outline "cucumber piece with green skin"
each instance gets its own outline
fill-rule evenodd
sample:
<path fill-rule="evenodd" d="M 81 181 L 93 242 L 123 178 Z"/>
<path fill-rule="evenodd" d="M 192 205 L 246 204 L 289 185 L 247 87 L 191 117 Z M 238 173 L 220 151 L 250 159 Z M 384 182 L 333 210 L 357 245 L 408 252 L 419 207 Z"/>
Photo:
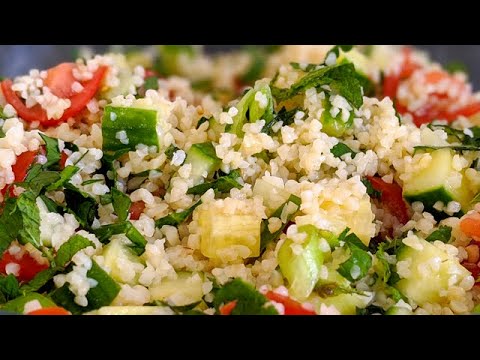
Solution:
<path fill-rule="evenodd" d="M 392 307 L 388 309 L 385 313 L 385 315 L 413 315 L 413 312 L 410 310 L 404 307 L 400 306 L 392 306 Z"/>
<path fill-rule="evenodd" d="M 213 175 L 213 173 L 219 169 L 221 164 L 221 160 L 216 156 L 215 148 L 211 142 L 201 143 L 193 144 L 186 154 L 185 164 L 191 164 L 192 168 L 191 169 L 190 178 L 193 179 L 193 186 L 197 185 L 203 182 L 204 179 L 209 177 Z"/>
<path fill-rule="evenodd" d="M 341 137 L 345 132 L 347 130 L 352 127 L 353 123 L 354 115 L 353 109 L 350 113 L 347 121 L 343 121 L 342 116 L 342 109 L 334 118 L 330 112 L 332 105 L 329 98 L 327 97 L 322 101 L 322 105 L 324 109 L 321 115 L 320 121 L 322 124 L 322 131 L 328 135 L 336 137 Z"/>
<path fill-rule="evenodd" d="M 470 276 L 470 272 L 461 265 L 457 257 L 450 255 L 445 251 L 422 239 L 418 238 L 416 245 L 419 249 L 415 249 L 404 244 L 397 251 L 397 269 L 401 261 L 407 262 L 409 271 L 408 275 L 404 278 L 400 272 L 400 280 L 393 285 L 396 288 L 405 296 L 421 306 L 427 303 L 440 303 L 445 300 L 443 292 L 452 286 L 460 283 L 465 277 Z"/>
<path fill-rule="evenodd" d="M 160 145 L 157 133 L 157 111 L 148 109 L 107 106 L 105 109 L 102 122 L 103 150 L 111 152 L 127 148 L 134 152 L 137 145 L 142 144 L 149 146 L 156 146 L 158 150 Z M 124 131 L 126 135 L 126 140 L 121 141 L 119 133 Z"/>
<path fill-rule="evenodd" d="M 89 312 L 88 312 L 83 315 L 174 315 L 174 312 L 170 308 L 161 306 L 104 306 L 99 309 Z"/>
<path fill-rule="evenodd" d="M 110 275 L 115 281 L 132 285 L 136 284 L 141 273 L 144 268 L 143 262 L 127 244 L 127 240 L 122 237 L 114 237 L 103 249 L 104 265 L 110 269 Z"/>
<path fill-rule="evenodd" d="M 333 306 L 343 315 L 355 315 L 358 308 L 362 309 L 367 307 L 371 302 L 373 298 L 373 294 L 369 293 L 365 295 L 355 294 L 350 294 L 346 293 L 344 294 L 338 294 L 340 295 L 324 298 L 320 297 L 316 295 L 308 299 L 308 302 L 312 303 L 317 313 L 321 313 L 321 305 L 323 304 L 327 306 Z"/>
<path fill-rule="evenodd" d="M 40 294 L 36 293 L 31 293 L 21 296 L 10 301 L 1 306 L 1 310 L 10 311 L 17 313 L 24 313 L 25 309 L 25 306 L 28 302 L 37 300 L 43 308 L 48 307 L 53 307 L 57 306 L 52 300 Z"/>
<path fill-rule="evenodd" d="M 203 297 L 203 278 L 200 273 L 179 272 L 176 279 L 163 279 L 160 284 L 151 286 L 149 289 L 152 300 L 158 300 L 163 301 L 172 306 L 186 306 L 201 301 Z"/>
<path fill-rule="evenodd" d="M 298 232 L 306 234 L 306 240 L 301 244 L 302 250 L 300 254 L 295 254 L 291 245 L 295 243 L 290 239 L 286 239 L 280 248 L 278 254 L 278 262 L 283 276 L 288 280 L 289 286 L 289 292 L 292 296 L 301 301 L 305 300 L 312 292 L 316 284 L 320 277 L 321 266 L 323 265 L 324 255 L 320 247 L 320 235 L 318 229 L 311 225 L 306 225 L 298 228 Z"/>
<path fill-rule="evenodd" d="M 451 182 L 451 175 L 456 172 L 453 168 L 453 158 L 455 153 L 450 149 L 439 149 L 430 153 L 432 159 L 429 165 L 413 174 L 410 178 L 403 182 L 403 195 L 406 200 L 411 203 L 417 201 L 422 202 L 426 210 L 434 214 L 440 214 L 432 206 L 438 201 L 443 202 L 445 206 L 451 201 L 456 201 L 461 204 L 463 212 L 468 212 L 470 202 L 473 198 L 473 194 L 468 188 L 467 179 L 461 171 L 462 181 L 460 186 L 454 186 Z M 461 212 L 453 215 L 456 216 L 461 216 Z"/>

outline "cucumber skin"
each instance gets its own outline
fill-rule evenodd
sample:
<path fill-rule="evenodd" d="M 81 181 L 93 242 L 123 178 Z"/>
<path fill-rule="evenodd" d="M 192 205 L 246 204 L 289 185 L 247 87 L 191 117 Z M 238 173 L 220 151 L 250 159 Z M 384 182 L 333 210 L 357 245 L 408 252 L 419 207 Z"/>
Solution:
<path fill-rule="evenodd" d="M 438 201 L 442 201 L 445 205 L 452 201 L 456 201 L 450 193 L 446 191 L 444 187 L 438 187 L 438 188 L 430 190 L 429 191 L 417 194 L 403 194 L 404 199 L 410 203 L 410 204 L 414 202 L 419 201 L 423 203 L 425 210 L 429 212 L 437 219 L 449 217 L 446 213 L 437 210 L 433 208 L 434 204 Z M 464 213 L 461 209 L 460 211 L 451 216 L 460 217 L 464 215 Z"/>
<path fill-rule="evenodd" d="M 127 148 L 135 152 L 137 144 L 142 144 L 149 146 L 157 146 L 159 149 L 159 139 L 156 131 L 157 119 L 157 111 L 145 109 L 121 107 L 106 106 L 102 120 L 103 151 L 114 151 Z M 128 144 L 123 144 L 116 138 L 116 134 L 122 130 L 126 132 L 129 142 Z M 112 122 L 111 117 L 112 112 L 116 115 L 116 119 Z"/>

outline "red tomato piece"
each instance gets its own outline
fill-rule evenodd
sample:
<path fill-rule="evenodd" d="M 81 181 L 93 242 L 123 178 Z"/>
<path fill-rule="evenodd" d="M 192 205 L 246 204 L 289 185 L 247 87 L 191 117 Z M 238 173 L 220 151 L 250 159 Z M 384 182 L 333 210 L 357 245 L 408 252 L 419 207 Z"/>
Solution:
<path fill-rule="evenodd" d="M 409 221 L 410 216 L 409 215 L 407 206 L 403 198 L 402 192 L 402 188 L 398 184 L 394 182 L 390 184 L 385 182 L 381 178 L 377 177 L 367 176 L 367 178 L 370 182 L 375 190 L 381 192 L 380 202 L 386 207 L 388 211 L 398 219 L 400 223 L 404 224 Z"/>
<path fill-rule="evenodd" d="M 71 315 L 71 313 L 65 309 L 61 307 L 47 307 L 40 309 L 29 312 L 27 315 Z"/>
<path fill-rule="evenodd" d="M 132 220 L 138 220 L 142 212 L 144 211 L 145 207 L 145 203 L 142 201 L 136 201 L 138 202 L 133 202 L 130 207 L 129 211 L 131 215 L 130 218 Z"/>
<path fill-rule="evenodd" d="M 283 305 L 285 310 L 285 315 L 316 315 L 315 311 L 307 309 L 300 303 L 290 298 L 290 297 L 279 294 L 272 291 L 268 291 L 265 295 L 269 300 L 274 301 Z"/>
<path fill-rule="evenodd" d="M 18 264 L 20 267 L 18 274 L 16 277 L 20 282 L 27 282 L 34 278 L 36 274 L 45 269 L 49 267 L 47 263 L 40 264 L 27 252 L 24 253 L 22 257 L 18 259 L 14 256 L 10 254 L 8 249 L 3 255 L 0 261 L 0 273 L 6 274 L 6 266 L 11 263 Z"/>
<path fill-rule="evenodd" d="M 219 310 L 221 315 L 230 315 L 232 311 L 233 311 L 237 304 L 237 300 L 234 300 L 220 307 Z"/>

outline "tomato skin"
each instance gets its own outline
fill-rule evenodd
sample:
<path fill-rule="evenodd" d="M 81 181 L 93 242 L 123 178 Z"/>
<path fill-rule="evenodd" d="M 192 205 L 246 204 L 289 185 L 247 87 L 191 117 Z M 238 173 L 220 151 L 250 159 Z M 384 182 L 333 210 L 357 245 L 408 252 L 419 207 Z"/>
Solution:
<path fill-rule="evenodd" d="M 231 315 L 231 313 L 234 309 L 236 306 L 238 301 L 236 300 L 229 302 L 226 304 L 220 307 L 219 310 L 221 315 Z"/>
<path fill-rule="evenodd" d="M 38 309 L 30 312 L 25 315 L 72 315 L 70 312 L 65 309 L 61 307 L 46 307 L 44 308 Z"/>
<path fill-rule="evenodd" d="M 404 224 L 408 222 L 410 218 L 407 206 L 403 198 L 402 192 L 402 188 L 398 184 L 394 182 L 390 184 L 385 182 L 379 177 L 366 176 L 374 189 L 381 192 L 380 202 L 388 209 L 390 213 L 398 219 L 400 223 Z"/>
<path fill-rule="evenodd" d="M 68 158 L 68 155 L 63 151 L 62 151 L 60 160 L 59 165 L 61 170 L 63 170 L 65 167 L 66 162 Z"/>
<path fill-rule="evenodd" d="M 15 263 L 20 265 L 20 269 L 16 278 L 21 282 L 27 282 L 34 278 L 37 273 L 49 267 L 49 264 L 40 264 L 27 252 L 24 253 L 20 259 L 18 259 L 14 256 L 10 254 L 8 249 L 3 255 L 0 261 L 0 273 L 7 275 L 6 274 L 6 266 L 10 263 Z"/>
<path fill-rule="evenodd" d="M 466 216 L 461 220 L 460 224 L 460 228 L 462 232 L 466 235 L 471 238 L 473 238 L 476 240 L 480 239 L 480 214 L 476 213 L 473 213 L 473 214 Z"/>
<path fill-rule="evenodd" d="M 74 95 L 70 97 L 71 105 L 68 109 L 66 109 L 59 121 L 63 122 L 70 118 L 76 115 L 85 108 L 87 104 L 95 95 L 105 75 L 108 68 L 105 66 L 101 66 L 95 73 L 92 78 L 92 79 L 82 84 L 84 88 L 81 92 Z"/>
<path fill-rule="evenodd" d="M 87 103 L 94 97 L 108 68 L 102 65 L 93 75 L 92 79 L 82 83 L 83 89 L 80 93 L 74 93 L 68 98 L 71 102 L 71 106 L 65 110 L 62 116 L 58 119 L 48 119 L 46 111 L 38 104 L 29 109 L 12 89 L 12 81 L 6 78 L 1 84 L 2 92 L 7 102 L 13 106 L 21 118 L 29 122 L 39 121 L 43 126 L 55 126 L 75 116 L 86 107 Z M 54 85 L 55 91 L 64 94 L 68 91 L 67 86 L 63 86 L 54 80 L 50 80 Z M 61 68 L 53 68 L 56 73 L 65 67 L 65 66 Z"/>
<path fill-rule="evenodd" d="M 130 219 L 133 220 L 138 220 L 145 208 L 145 203 L 142 201 L 138 201 L 132 203 L 129 210 L 130 214 Z"/>
<path fill-rule="evenodd" d="M 44 85 L 47 86 L 54 95 L 60 98 L 69 98 L 75 94 L 72 89 L 72 85 L 76 80 L 73 75 L 73 70 L 76 66 L 76 63 L 61 63 L 47 71 L 47 77 L 44 81 Z"/>
<path fill-rule="evenodd" d="M 268 299 L 275 302 L 280 303 L 284 306 L 285 311 L 284 315 L 317 315 L 315 311 L 307 309 L 300 303 L 290 298 L 290 297 L 279 294 L 272 291 L 268 291 L 265 295 Z"/>
<path fill-rule="evenodd" d="M 26 177 L 28 170 L 34 161 L 37 155 L 37 152 L 30 151 L 26 151 L 18 156 L 14 165 L 12 165 L 12 170 L 14 174 L 15 178 L 15 182 L 19 182 L 23 181 Z M 1 191 L 2 195 L 5 195 L 6 191 L 9 186 L 7 184 Z M 13 190 L 13 186 L 10 186 L 10 190 L 9 194 L 12 198 L 14 195 Z"/>

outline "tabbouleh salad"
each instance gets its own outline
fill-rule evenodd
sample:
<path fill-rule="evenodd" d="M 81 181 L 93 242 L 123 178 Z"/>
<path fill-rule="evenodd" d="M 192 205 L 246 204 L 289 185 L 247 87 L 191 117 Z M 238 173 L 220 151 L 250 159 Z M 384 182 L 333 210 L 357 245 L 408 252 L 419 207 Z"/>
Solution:
<path fill-rule="evenodd" d="M 0 81 L 0 310 L 25 314 L 232 314 L 310 315 L 341 314 L 465 314 L 478 312 L 480 267 L 480 94 L 474 93 L 465 72 L 440 66 L 419 50 L 405 46 L 256 46 L 209 56 L 198 46 L 166 45 L 94 55 L 85 49 L 74 62 L 65 62 L 47 70 L 33 69 L 26 75 Z"/>

